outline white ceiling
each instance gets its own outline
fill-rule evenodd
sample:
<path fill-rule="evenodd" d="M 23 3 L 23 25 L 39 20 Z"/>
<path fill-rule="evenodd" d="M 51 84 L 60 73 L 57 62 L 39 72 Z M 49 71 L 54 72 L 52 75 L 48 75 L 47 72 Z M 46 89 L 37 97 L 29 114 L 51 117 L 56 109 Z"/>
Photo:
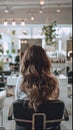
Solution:
<path fill-rule="evenodd" d="M 40 0 L 0 0 L 0 24 L 2 24 L 5 19 L 6 19 L 10 24 L 12 20 L 15 19 L 18 24 L 22 19 L 24 19 L 26 24 L 42 24 L 49 23 L 53 21 L 57 21 L 58 24 L 71 24 L 72 22 L 72 0 L 44 0 L 45 2 L 46 3 L 42 6 L 40 6 Z M 6 14 L 5 12 L 5 8 L 7 7 L 9 11 Z M 41 15 L 39 12 L 39 11 L 41 8 L 43 12 Z M 59 9 L 62 11 L 59 13 L 57 13 L 56 10 Z M 33 21 L 30 19 L 32 15 L 35 19 Z"/>

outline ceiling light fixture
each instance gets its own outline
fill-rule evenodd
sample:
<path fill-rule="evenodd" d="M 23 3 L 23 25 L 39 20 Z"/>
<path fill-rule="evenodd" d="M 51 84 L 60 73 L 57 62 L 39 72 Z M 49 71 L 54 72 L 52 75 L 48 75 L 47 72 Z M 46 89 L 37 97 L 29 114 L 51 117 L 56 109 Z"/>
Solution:
<path fill-rule="evenodd" d="M 62 11 L 59 9 L 55 10 L 59 13 Z"/>
<path fill-rule="evenodd" d="M 5 11 L 6 14 L 9 10 L 8 11 L 8 6 L 6 6 Z"/>
<path fill-rule="evenodd" d="M 8 24 L 7 20 L 4 21 L 4 26 L 7 26 Z"/>
<path fill-rule="evenodd" d="M 45 1 L 44 0 L 40 0 L 40 5 L 44 5 Z"/>
<path fill-rule="evenodd" d="M 9 12 L 8 11 L 8 9 L 5 9 L 5 13 Z"/>
<path fill-rule="evenodd" d="M 44 12 L 41 10 L 39 10 L 40 15 L 42 13 Z"/>
<path fill-rule="evenodd" d="M 24 26 L 25 24 L 24 20 L 21 21 L 21 26 Z"/>
<path fill-rule="evenodd" d="M 16 26 L 16 23 L 14 19 L 12 22 L 12 26 Z"/>
<path fill-rule="evenodd" d="M 39 12 L 40 14 L 43 13 L 42 6 L 40 4 L 40 8 Z"/>
<path fill-rule="evenodd" d="M 34 17 L 32 15 L 31 20 L 34 20 Z"/>

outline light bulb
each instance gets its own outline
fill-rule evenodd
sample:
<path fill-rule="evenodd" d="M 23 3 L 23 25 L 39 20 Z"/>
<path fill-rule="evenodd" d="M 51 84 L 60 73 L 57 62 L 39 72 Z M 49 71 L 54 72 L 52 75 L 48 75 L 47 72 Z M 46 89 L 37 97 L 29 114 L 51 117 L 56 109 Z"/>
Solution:
<path fill-rule="evenodd" d="M 42 9 L 41 11 L 40 9 L 39 13 L 43 13 Z"/>
<path fill-rule="evenodd" d="M 25 24 L 24 20 L 21 21 L 21 26 L 24 26 Z"/>
<path fill-rule="evenodd" d="M 12 26 L 15 26 L 16 24 L 15 20 L 12 21 Z"/>
<path fill-rule="evenodd" d="M 8 11 L 8 9 L 5 9 L 5 13 L 9 12 Z"/>
<path fill-rule="evenodd" d="M 8 24 L 7 20 L 4 21 L 4 26 L 7 26 Z"/>
<path fill-rule="evenodd" d="M 40 0 L 40 5 L 44 5 L 45 1 L 44 3 L 44 0 Z"/>
<path fill-rule="evenodd" d="M 31 20 L 34 20 L 34 17 L 31 17 Z"/>
<path fill-rule="evenodd" d="M 59 13 L 62 11 L 58 9 L 56 11 Z"/>

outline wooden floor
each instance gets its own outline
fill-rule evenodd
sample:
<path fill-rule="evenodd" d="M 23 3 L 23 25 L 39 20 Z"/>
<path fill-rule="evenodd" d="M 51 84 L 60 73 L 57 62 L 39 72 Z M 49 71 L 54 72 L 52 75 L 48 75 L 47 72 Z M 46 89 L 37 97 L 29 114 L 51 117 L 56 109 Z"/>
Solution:
<path fill-rule="evenodd" d="M 64 101 L 66 106 L 69 113 L 69 121 L 65 122 L 67 121 L 62 122 L 61 125 L 62 130 L 72 130 L 72 98 L 70 98 L 67 96 L 67 92 L 63 93 L 61 93 L 60 96 L 60 98 Z M 6 97 L 6 98 L 3 111 L 3 124 L 6 129 L 7 130 L 15 130 L 15 122 L 13 121 L 8 121 L 8 117 L 7 119 L 8 115 L 8 111 L 10 106 L 13 101 L 14 100 L 15 100 L 14 96 L 9 96 L 11 97 Z M 14 89 L 13 91 L 11 87 L 11 90 L 8 91 L 11 93 L 13 93 Z"/>

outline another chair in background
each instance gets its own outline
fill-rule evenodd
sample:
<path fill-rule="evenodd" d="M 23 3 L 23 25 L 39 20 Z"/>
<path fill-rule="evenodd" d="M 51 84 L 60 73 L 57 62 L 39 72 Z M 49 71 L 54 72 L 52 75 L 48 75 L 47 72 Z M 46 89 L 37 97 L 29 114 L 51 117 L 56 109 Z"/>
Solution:
<path fill-rule="evenodd" d="M 15 72 L 19 72 L 19 70 L 20 64 L 18 63 L 10 63 L 9 65 L 12 72 L 13 70 L 14 74 Z"/>
<path fill-rule="evenodd" d="M 0 82 L 0 89 L 3 88 L 5 88 L 5 83 L 1 81 Z"/>
<path fill-rule="evenodd" d="M 71 84 L 73 83 L 73 71 L 69 71 L 68 74 L 68 83 Z"/>
<path fill-rule="evenodd" d="M 48 105 L 47 103 L 47 101 L 41 109 L 39 108 L 38 112 L 34 112 L 34 110 L 29 109 L 25 108 L 27 109 L 24 109 L 24 101 L 20 100 L 18 100 L 14 102 L 10 108 L 9 111 L 8 119 L 11 120 L 13 119 L 12 117 L 14 116 L 14 120 L 15 120 L 16 124 L 16 129 L 14 130 L 61 130 L 60 123 L 61 125 L 61 121 L 68 120 L 69 120 L 68 113 L 65 112 L 65 115 L 63 115 L 64 113 L 64 107 L 65 107 L 63 102 L 61 101 L 55 100 L 57 101 L 49 101 Z M 12 116 L 11 112 L 12 113 L 13 110 L 13 116 Z"/>
<path fill-rule="evenodd" d="M 68 97 L 72 97 L 73 96 L 72 92 L 73 88 L 72 89 L 73 83 L 73 71 L 69 71 L 68 74 Z"/>

